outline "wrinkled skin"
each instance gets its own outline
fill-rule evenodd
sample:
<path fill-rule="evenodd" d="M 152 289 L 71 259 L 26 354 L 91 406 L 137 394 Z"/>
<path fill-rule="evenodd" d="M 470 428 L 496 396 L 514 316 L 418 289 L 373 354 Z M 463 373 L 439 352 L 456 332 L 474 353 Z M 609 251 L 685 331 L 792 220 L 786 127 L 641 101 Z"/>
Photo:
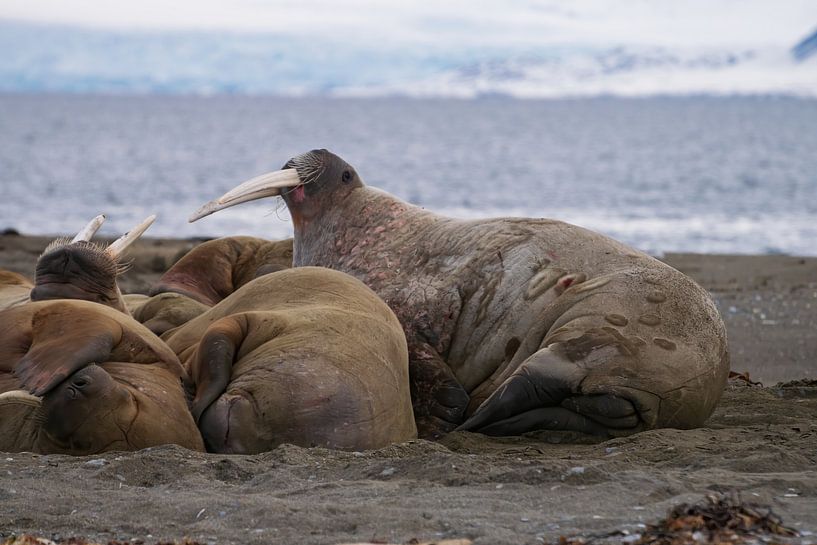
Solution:
<path fill-rule="evenodd" d="M 358 280 L 333 270 L 309 267 L 275 272 L 251 281 L 205 313 L 182 326 L 168 332 L 162 337 L 188 368 L 197 388 L 192 408 L 209 451 L 228 453 L 254 453 L 270 450 L 284 442 L 304 446 L 319 446 L 343 449 L 370 449 L 416 437 L 408 384 L 407 350 L 400 324 L 389 308 Z"/>
<path fill-rule="evenodd" d="M 126 296 L 126 304 L 135 318 L 153 332 L 160 335 L 195 318 L 253 279 L 277 271 L 290 268 L 292 261 L 292 240 L 270 241 L 253 237 L 240 236 L 215 239 L 196 246 L 169 269 L 151 290 L 152 298 Z"/>
<path fill-rule="evenodd" d="M 85 301 L 58 300 L 32 303 L 0 311 L 0 450 L 85 455 L 110 450 L 134 450 L 172 442 L 194 450 L 203 450 L 202 440 L 188 409 L 182 382 L 189 380 L 177 357 L 158 338 L 128 316 L 114 309 Z"/>
<path fill-rule="evenodd" d="M 0 310 L 28 303 L 30 292 L 33 287 L 33 283 L 22 275 L 4 269 L 0 269 Z"/>
<path fill-rule="evenodd" d="M 292 240 L 272 241 L 246 236 L 220 238 L 205 242 L 195 247 L 170 268 L 160 279 L 151 291 L 151 295 L 169 292 L 179 293 L 208 306 L 213 306 L 245 284 L 262 275 L 290 268 L 292 264 Z"/>
<path fill-rule="evenodd" d="M 685 275 L 652 258 L 604 236 L 573 225 L 546 219 L 505 218 L 467 221 L 442 217 L 365 185 L 351 166 L 325 150 L 316 150 L 292 159 L 283 167 L 296 169 L 302 184 L 280 192 L 292 215 L 295 231 L 293 264 L 297 267 L 308 265 L 329 267 L 358 277 L 388 303 L 402 324 L 408 341 L 414 410 L 421 436 L 434 437 L 456 428 L 494 434 L 514 434 L 537 428 L 574 430 L 601 435 L 625 434 L 656 427 L 690 428 L 701 425 L 712 412 L 721 395 L 729 369 L 725 327 L 709 295 Z"/>
<path fill-rule="evenodd" d="M 118 260 L 107 253 L 103 246 L 91 242 L 81 241 L 71 243 L 66 240 L 58 239 L 48 246 L 38 260 L 36 267 L 35 285 L 31 292 L 31 301 L 40 301 L 62 299 L 70 299 L 90 301 L 110 307 L 127 314 L 128 311 L 115 277 L 122 271 Z"/>
<path fill-rule="evenodd" d="M 134 318 L 154 333 L 160 336 L 170 330 L 186 323 L 210 309 L 211 307 L 179 293 L 168 292 L 158 294 L 151 297 L 142 296 L 131 312 Z M 130 296 L 126 296 L 126 301 L 130 300 Z"/>

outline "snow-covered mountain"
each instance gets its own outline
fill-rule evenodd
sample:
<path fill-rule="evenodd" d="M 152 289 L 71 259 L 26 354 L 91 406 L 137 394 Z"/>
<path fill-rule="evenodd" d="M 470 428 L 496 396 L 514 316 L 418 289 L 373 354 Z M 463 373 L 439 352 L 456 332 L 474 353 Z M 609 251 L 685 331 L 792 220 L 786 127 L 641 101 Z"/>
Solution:
<path fill-rule="evenodd" d="M 220 31 L 95 29 L 5 21 L 0 24 L 0 92 L 70 92 L 204 94 L 227 93 L 252 94 L 370 96 L 396 95 L 470 97 L 499 94 L 525 98 L 605 95 L 640 96 L 662 94 L 784 94 L 817 97 L 817 55 L 810 55 L 816 37 L 793 36 L 787 44 L 723 44 L 710 40 L 708 45 L 631 43 L 587 40 L 583 42 L 527 39 L 520 43 L 468 40 L 461 42 L 349 40 L 337 35 Z"/>

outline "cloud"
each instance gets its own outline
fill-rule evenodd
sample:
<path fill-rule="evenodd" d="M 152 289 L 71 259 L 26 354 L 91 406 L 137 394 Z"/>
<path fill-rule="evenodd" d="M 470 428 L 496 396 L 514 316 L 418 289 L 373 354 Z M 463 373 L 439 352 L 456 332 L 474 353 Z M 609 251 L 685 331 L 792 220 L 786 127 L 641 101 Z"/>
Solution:
<path fill-rule="evenodd" d="M 290 1 L 252 0 L 178 0 L 171 2 L 160 0 L 5 0 L 0 6 L 0 18 L 49 23 L 85 25 L 102 28 L 185 29 L 266 32 L 292 36 L 329 38 L 370 43 L 374 48 L 378 42 L 398 44 L 452 44 L 495 47 L 561 43 L 667 45 L 753 45 L 788 44 L 809 32 L 817 23 L 817 3 L 812 0 L 684 0 L 633 0 L 625 2 L 610 0 L 579 0 L 569 3 L 552 1 L 416 0 L 409 2 L 366 0 L 308 0 Z"/>

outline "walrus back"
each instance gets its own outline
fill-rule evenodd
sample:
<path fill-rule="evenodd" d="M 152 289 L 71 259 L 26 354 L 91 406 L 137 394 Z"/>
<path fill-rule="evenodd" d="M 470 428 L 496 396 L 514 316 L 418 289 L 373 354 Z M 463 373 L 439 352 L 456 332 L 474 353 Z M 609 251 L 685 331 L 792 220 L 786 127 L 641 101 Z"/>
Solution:
<path fill-rule="evenodd" d="M 224 390 L 218 390 L 213 401 L 202 408 L 200 425 L 209 449 L 221 452 L 257 452 L 270 449 L 283 442 L 351 449 L 374 448 L 417 436 L 410 402 L 406 340 L 399 322 L 387 305 L 361 282 L 341 272 L 317 267 L 304 267 L 276 272 L 253 280 L 196 319 L 164 335 L 169 346 L 178 353 L 193 375 L 206 377 L 197 386 L 197 398 L 203 389 L 210 392 L 214 356 L 221 373 L 227 373 Z"/>

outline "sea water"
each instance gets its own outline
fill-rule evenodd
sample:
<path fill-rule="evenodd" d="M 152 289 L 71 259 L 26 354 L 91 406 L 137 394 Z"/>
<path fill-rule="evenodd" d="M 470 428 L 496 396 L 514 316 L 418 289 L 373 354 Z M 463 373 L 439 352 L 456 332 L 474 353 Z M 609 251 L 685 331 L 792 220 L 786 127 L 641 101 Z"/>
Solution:
<path fill-rule="evenodd" d="M 349 161 L 366 182 L 430 210 L 457 217 L 523 216 L 556 218 L 597 230 L 648 252 L 781 253 L 817 256 L 817 100 L 774 97 L 603 98 L 566 100 L 518 100 L 494 96 L 472 100 L 387 98 L 357 99 L 322 98 L 41 95 L 0 95 L 0 229 L 13 228 L 28 234 L 73 233 L 99 212 L 109 216 L 102 234 L 117 235 L 153 212 L 159 216 L 147 236 L 195 237 L 245 234 L 273 238 L 291 236 L 291 221 L 278 198 L 232 208 L 190 225 L 185 219 L 196 209 L 249 177 L 281 167 L 290 156 L 315 148 L 327 148 Z"/>

